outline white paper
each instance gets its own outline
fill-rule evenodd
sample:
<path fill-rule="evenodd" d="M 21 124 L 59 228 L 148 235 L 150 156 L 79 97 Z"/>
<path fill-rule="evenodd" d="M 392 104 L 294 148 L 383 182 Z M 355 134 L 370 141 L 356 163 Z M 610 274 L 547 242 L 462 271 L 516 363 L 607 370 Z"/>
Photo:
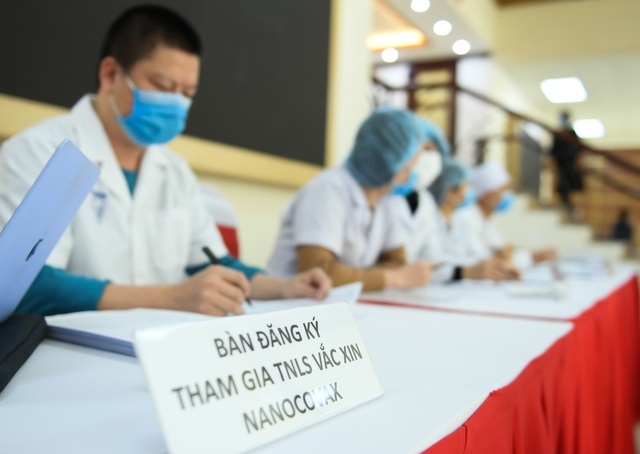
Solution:
<path fill-rule="evenodd" d="M 410 291 L 392 290 L 365 293 L 361 295 L 360 301 L 400 306 L 407 305 L 430 309 L 487 314 L 506 315 L 563 320 L 570 320 L 578 316 L 600 299 L 605 297 L 614 289 L 631 279 L 637 272 L 634 266 L 618 264 L 613 273 L 590 279 L 570 278 L 558 281 L 545 280 L 544 276 L 528 277 L 526 281 L 495 283 L 488 281 L 464 281 L 455 284 L 440 286 L 435 285 Z"/>
<path fill-rule="evenodd" d="M 52 339 L 76 344 L 135 357 L 133 346 L 133 334 L 136 329 L 156 327 L 207 320 L 213 318 L 207 315 L 185 312 L 154 309 L 140 308 L 136 309 L 111 311 L 94 311 L 80 312 L 46 317 L 48 328 L 47 336 Z"/>
<path fill-rule="evenodd" d="M 356 304 L 362 289 L 362 282 L 356 282 L 342 286 L 334 287 L 323 300 L 320 301 L 308 298 L 302 298 L 275 300 L 255 300 L 252 305 L 245 304 L 244 308 L 247 314 L 252 314 L 268 312 L 276 310 L 284 310 L 292 308 L 316 306 L 320 304 L 329 304 L 343 302 L 350 304 Z"/>
<path fill-rule="evenodd" d="M 133 345 L 133 332 L 137 329 L 151 328 L 177 324 L 208 320 L 215 317 L 195 313 L 155 309 L 138 308 L 137 309 L 110 311 L 89 311 L 58 315 L 46 317 L 48 328 L 47 336 L 52 339 L 130 356 L 135 356 Z M 247 314 L 261 313 L 303 307 L 316 306 L 320 304 L 329 304 L 339 302 L 356 303 L 362 287 L 361 283 L 357 282 L 332 289 L 324 300 L 318 301 L 306 298 L 268 301 L 254 301 L 253 307 L 245 304 L 245 309 Z"/>

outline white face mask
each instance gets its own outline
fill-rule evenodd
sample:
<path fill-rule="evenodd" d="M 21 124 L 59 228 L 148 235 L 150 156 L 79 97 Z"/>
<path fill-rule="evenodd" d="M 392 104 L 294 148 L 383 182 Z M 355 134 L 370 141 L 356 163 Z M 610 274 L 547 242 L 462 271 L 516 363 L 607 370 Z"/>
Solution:
<path fill-rule="evenodd" d="M 442 168 L 442 161 L 440 153 L 436 151 L 425 151 L 420 153 L 420 156 L 414 168 L 418 175 L 418 180 L 416 186 L 418 188 L 424 188 L 429 186 L 438 176 L 441 172 Z"/>

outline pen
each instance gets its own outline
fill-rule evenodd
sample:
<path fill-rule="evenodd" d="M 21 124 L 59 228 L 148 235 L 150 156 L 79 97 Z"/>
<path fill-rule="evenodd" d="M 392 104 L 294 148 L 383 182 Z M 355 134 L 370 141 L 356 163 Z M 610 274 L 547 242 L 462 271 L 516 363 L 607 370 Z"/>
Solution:
<path fill-rule="evenodd" d="M 202 250 L 209 260 L 213 265 L 219 265 L 220 261 L 210 249 L 208 246 L 204 246 L 203 245 Z M 252 306 L 252 301 L 248 298 L 246 298 L 247 305 L 248 304 Z"/>

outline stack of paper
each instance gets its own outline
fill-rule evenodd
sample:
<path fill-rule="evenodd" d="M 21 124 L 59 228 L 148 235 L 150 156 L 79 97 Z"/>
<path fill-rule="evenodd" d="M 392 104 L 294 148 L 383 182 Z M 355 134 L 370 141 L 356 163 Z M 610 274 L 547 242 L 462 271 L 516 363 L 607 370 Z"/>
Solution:
<path fill-rule="evenodd" d="M 140 308 L 136 309 L 117 311 L 93 311 L 51 316 L 46 318 L 48 329 L 47 336 L 52 339 L 135 357 L 132 341 L 134 330 L 208 320 L 213 317 L 200 314 L 176 311 Z"/>
<path fill-rule="evenodd" d="M 566 253 L 561 256 L 556 265 L 559 273 L 565 277 L 570 278 L 588 280 L 595 278 L 602 278 L 610 276 L 614 271 L 611 263 L 599 254 L 591 253 Z"/>
<path fill-rule="evenodd" d="M 177 311 L 139 308 L 135 309 L 115 311 L 91 311 L 45 317 L 48 327 L 47 336 L 52 339 L 135 357 L 135 353 L 132 341 L 134 331 L 141 329 L 196 322 L 207 321 L 217 318 L 201 314 Z M 267 301 L 254 301 L 253 307 L 245 307 L 248 314 L 295 308 L 304 306 L 339 302 L 356 303 L 362 287 L 362 283 L 355 283 L 333 289 L 325 299 L 319 302 L 311 299 L 298 299 Z"/>

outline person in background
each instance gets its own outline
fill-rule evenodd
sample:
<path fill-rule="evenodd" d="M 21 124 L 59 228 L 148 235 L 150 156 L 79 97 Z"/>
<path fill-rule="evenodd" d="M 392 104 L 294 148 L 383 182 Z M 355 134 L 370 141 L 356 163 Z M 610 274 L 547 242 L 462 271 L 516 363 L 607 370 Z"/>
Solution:
<path fill-rule="evenodd" d="M 615 240 L 620 240 L 626 242 L 630 242 L 633 238 L 633 227 L 630 221 L 629 213 L 628 209 L 621 209 L 619 213 L 618 218 L 613 227 L 611 233 L 611 238 Z"/>
<path fill-rule="evenodd" d="M 555 163 L 557 172 L 557 180 L 556 189 L 559 195 L 567 215 L 568 222 L 579 222 L 580 216 L 571 199 L 571 193 L 578 191 L 582 191 L 584 188 L 583 176 L 579 164 L 581 149 L 580 141 L 571 124 L 570 117 L 568 112 L 562 112 L 560 119 L 561 130 L 555 133 L 550 153 Z"/>
<path fill-rule="evenodd" d="M 399 219 L 402 227 L 405 232 L 405 237 L 409 237 L 415 234 L 427 239 L 435 237 L 437 206 L 427 188 L 439 175 L 443 166 L 450 159 L 450 145 L 439 127 L 425 117 L 415 116 L 425 141 L 423 148 L 419 153 L 414 169 L 416 184 L 396 189 L 392 195 L 400 196 L 393 200 L 395 214 Z M 419 259 L 418 246 L 412 242 L 406 242 L 405 246 L 408 263 L 412 263 Z M 437 244 L 432 244 L 437 249 Z M 433 276 L 439 280 L 436 275 Z"/>
<path fill-rule="evenodd" d="M 462 279 L 488 279 L 501 280 L 510 277 L 507 266 L 502 266 L 500 260 L 487 260 L 477 263 L 464 255 L 465 246 L 464 239 L 452 222 L 453 214 L 462 202 L 459 198 L 472 193 L 465 190 L 468 185 L 469 173 L 468 169 L 451 158 L 449 144 L 439 127 L 425 118 L 417 117 L 420 128 L 426 141 L 426 147 L 422 152 L 415 169 L 419 176 L 417 188 L 394 201 L 394 207 L 404 233 L 407 261 L 411 263 L 420 260 L 436 264 L 433 271 L 432 282 L 444 282 Z"/>
<path fill-rule="evenodd" d="M 449 273 L 448 280 L 473 279 L 479 280 L 488 279 L 496 281 L 515 279 L 519 276 L 517 270 L 506 261 L 493 257 L 478 261 L 469 251 L 473 249 L 468 245 L 470 237 L 466 236 L 456 214 L 472 206 L 475 202 L 475 195 L 470 186 L 471 170 L 455 160 L 451 159 L 445 163 L 439 177 L 430 185 L 429 190 L 438 206 L 438 210 L 436 214 L 437 234 L 437 242 L 441 246 L 443 261 L 447 266 Z M 426 248 L 422 255 L 425 260 L 432 260 L 429 255 L 432 248 Z M 411 240 L 419 243 L 419 237 Z"/>
<path fill-rule="evenodd" d="M 360 126 L 352 149 L 344 165 L 323 171 L 300 190 L 285 210 L 275 248 L 267 266 L 269 272 L 278 276 L 289 276 L 318 266 L 327 272 L 336 286 L 361 280 L 365 290 L 378 290 L 387 287 L 407 288 L 427 285 L 431 276 L 431 266 L 422 260 L 407 266 L 401 231 L 392 211 L 390 192 L 414 186 L 416 175 L 412 171 L 419 152 L 424 147 L 424 139 L 413 114 L 405 110 L 383 108 L 373 112 Z"/>
<path fill-rule="evenodd" d="M 331 285 L 325 272 L 315 267 L 285 279 L 275 278 L 230 256 L 202 203 L 195 175 L 184 160 L 163 145 L 182 132 L 199 82 L 201 43 L 196 31 L 181 17 L 169 9 L 157 6 L 138 6 L 125 11 L 109 28 L 99 57 L 97 94 L 83 96 L 68 114 L 37 124 L 5 142 L 0 151 L 0 224 L 5 224 L 60 141 L 69 137 L 101 170 L 99 180 L 16 311 L 46 315 L 85 310 L 148 307 L 199 312 L 212 315 L 242 314 L 244 298 L 268 299 L 292 297 L 324 298 Z M 202 251 L 205 246 L 210 248 L 221 263 L 213 266 Z"/>
<path fill-rule="evenodd" d="M 416 116 L 416 120 L 419 126 L 424 142 L 423 149 L 419 152 L 417 161 L 414 169 L 416 185 L 397 188 L 393 191 L 391 202 L 403 236 L 407 263 L 414 263 L 418 261 L 425 261 L 436 264 L 433 271 L 432 282 L 444 282 L 452 277 L 452 267 L 444 266 L 444 253 L 438 233 L 437 218 L 437 206 L 431 194 L 427 189 L 433 180 L 438 177 L 442 168 L 450 159 L 450 146 L 439 127 L 426 118 Z"/>
<path fill-rule="evenodd" d="M 506 241 L 494 224 L 492 218 L 495 213 L 504 213 L 510 209 L 514 200 L 514 196 L 510 189 L 511 178 L 504 168 L 495 162 L 487 162 L 475 168 L 471 178 L 471 187 L 477 199 L 475 204 L 457 215 L 460 219 L 456 219 L 466 238 L 468 247 L 467 253 L 473 260 L 480 261 L 495 258 L 505 261 L 512 261 L 513 248 Z M 551 249 L 543 249 L 528 254 L 526 259 L 519 260 L 521 266 L 555 259 L 555 251 Z"/>

